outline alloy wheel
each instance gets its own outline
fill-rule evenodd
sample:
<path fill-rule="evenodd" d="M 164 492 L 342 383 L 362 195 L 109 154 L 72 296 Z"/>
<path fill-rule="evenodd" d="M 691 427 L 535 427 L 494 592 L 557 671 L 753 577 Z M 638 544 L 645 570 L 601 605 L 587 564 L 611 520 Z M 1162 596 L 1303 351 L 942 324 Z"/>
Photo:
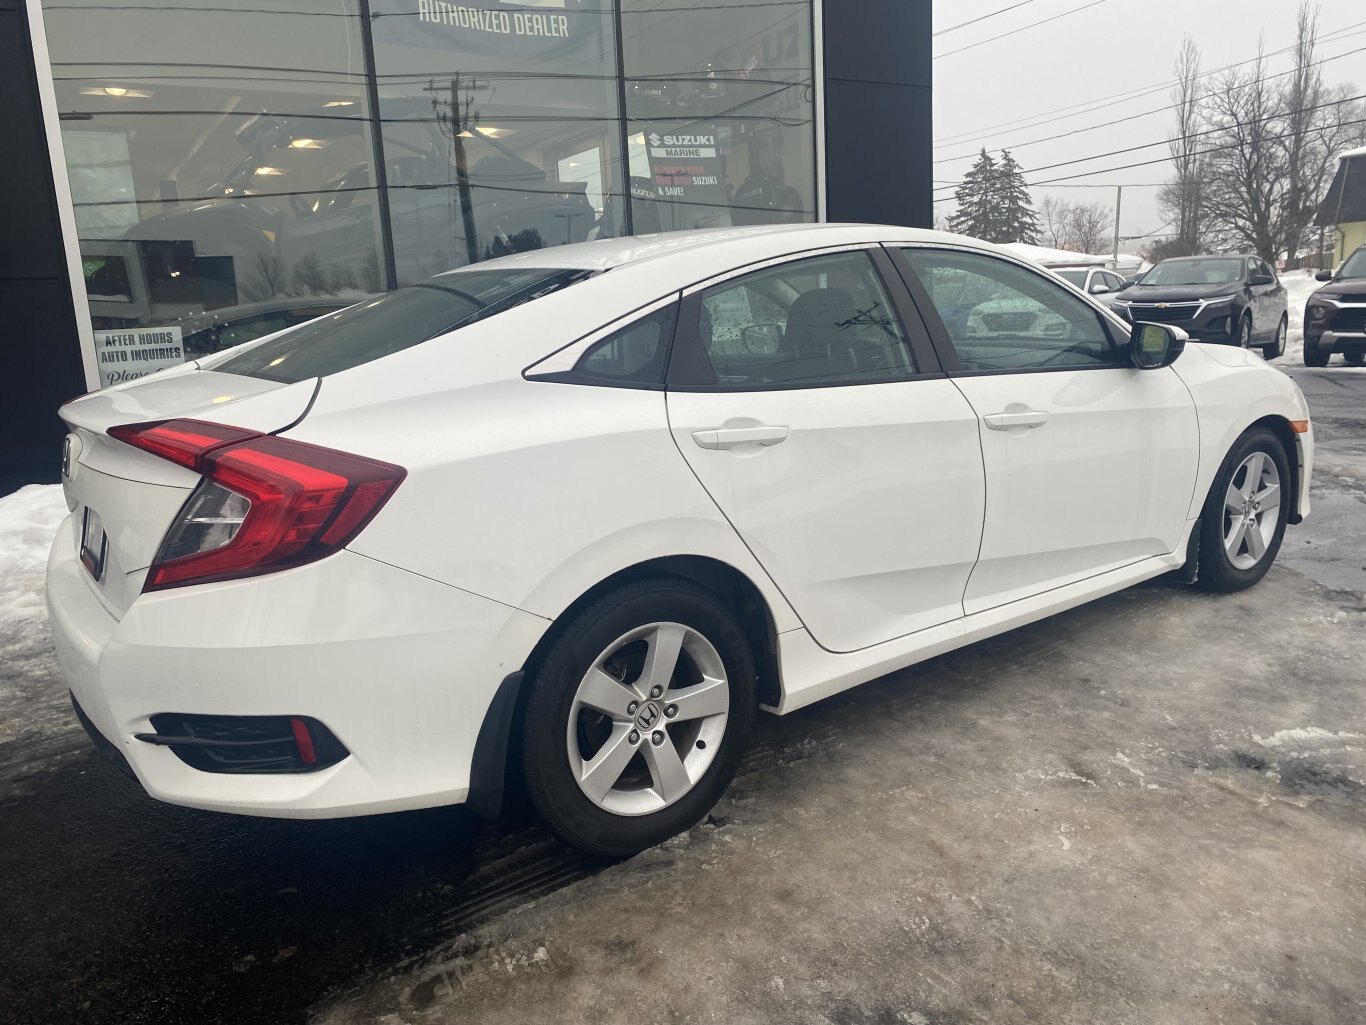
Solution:
<path fill-rule="evenodd" d="M 613 641 L 594 661 L 578 685 L 570 711 L 566 737 L 569 766 L 580 789 L 597 807 L 617 815 L 636 816 L 654 813 L 683 798 L 706 773 L 720 749 L 729 716 L 730 688 L 724 663 L 715 647 L 698 631 L 683 624 L 659 622 L 642 626 Z"/>
<path fill-rule="evenodd" d="M 1252 323 L 1250 317 L 1246 317 L 1241 320 L 1239 330 L 1238 343 L 1240 347 L 1246 349 L 1250 346 L 1252 335 Z"/>
<path fill-rule="evenodd" d="M 1268 454 L 1257 450 L 1246 457 L 1232 476 L 1225 497 L 1223 538 L 1225 551 L 1232 565 L 1239 570 L 1248 570 L 1258 565 L 1265 556 L 1275 534 L 1281 515 L 1281 483 L 1276 464 Z"/>

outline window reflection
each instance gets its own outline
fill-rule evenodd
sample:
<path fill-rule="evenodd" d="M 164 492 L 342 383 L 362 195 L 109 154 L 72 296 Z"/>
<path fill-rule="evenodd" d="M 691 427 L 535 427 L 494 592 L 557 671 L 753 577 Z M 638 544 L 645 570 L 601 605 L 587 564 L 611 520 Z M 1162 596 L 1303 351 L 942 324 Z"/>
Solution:
<path fill-rule="evenodd" d="M 375 0 L 374 41 L 398 279 L 405 282 L 484 259 L 622 233 L 621 174 L 614 24 L 608 0 L 545 0 L 519 3 L 483 0 L 455 5 L 426 0 Z"/>
<path fill-rule="evenodd" d="M 623 41 L 630 136 L 631 193 L 636 231 L 814 221 L 814 149 L 812 123 L 812 16 L 810 0 L 715 0 L 693 6 L 673 0 L 623 0 Z"/>
<path fill-rule="evenodd" d="M 43 12 L 103 385 L 127 380 L 193 356 L 213 337 L 241 341 L 257 327 L 269 331 L 279 318 L 263 317 L 259 304 L 316 296 L 344 303 L 385 288 L 374 182 L 359 16 L 354 4 L 329 0 L 258 0 L 249 13 L 182 0 L 144 0 L 131 8 L 88 0 L 49 0 Z M 231 326 L 206 334 L 197 327 L 209 313 L 215 324 Z"/>

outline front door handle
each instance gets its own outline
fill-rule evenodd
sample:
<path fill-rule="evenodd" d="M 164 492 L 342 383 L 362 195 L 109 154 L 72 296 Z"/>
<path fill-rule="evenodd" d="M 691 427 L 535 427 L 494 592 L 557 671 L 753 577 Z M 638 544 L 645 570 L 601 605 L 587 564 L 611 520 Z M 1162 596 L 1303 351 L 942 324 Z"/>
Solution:
<path fill-rule="evenodd" d="M 1028 411 L 991 414 L 983 417 L 984 422 L 989 429 L 998 430 L 1009 430 L 1013 428 L 1036 428 L 1045 424 L 1050 416 L 1046 411 Z"/>
<path fill-rule="evenodd" d="M 785 441 L 789 435 L 789 428 L 784 426 L 757 426 L 741 428 L 724 428 L 695 431 L 691 436 L 699 447 L 712 450 L 729 449 L 744 445 L 771 446 Z"/>

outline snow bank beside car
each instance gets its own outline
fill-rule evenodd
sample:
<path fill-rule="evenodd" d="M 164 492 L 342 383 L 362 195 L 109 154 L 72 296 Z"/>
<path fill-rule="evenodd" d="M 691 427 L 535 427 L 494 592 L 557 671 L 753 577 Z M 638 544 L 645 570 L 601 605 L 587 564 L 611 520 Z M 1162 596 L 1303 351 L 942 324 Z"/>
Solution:
<path fill-rule="evenodd" d="M 48 552 L 67 510 L 60 485 L 28 485 L 0 499 L 0 744 L 27 735 L 72 731 L 74 726 L 48 632 L 43 583 Z"/>

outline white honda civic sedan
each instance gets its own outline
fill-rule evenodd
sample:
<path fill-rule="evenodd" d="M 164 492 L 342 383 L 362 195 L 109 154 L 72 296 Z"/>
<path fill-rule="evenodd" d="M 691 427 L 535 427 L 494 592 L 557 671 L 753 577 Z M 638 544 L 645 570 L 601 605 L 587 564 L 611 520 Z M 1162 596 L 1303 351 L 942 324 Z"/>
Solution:
<path fill-rule="evenodd" d="M 1243 350 L 1189 343 L 1169 326 L 1129 326 L 1052 276 L 983 242 L 899 227 L 823 225 L 706 231 L 604 241 L 522 254 L 442 275 L 278 334 L 64 405 L 66 520 L 48 562 L 48 601 L 55 643 L 81 720 L 155 798 L 199 808 L 264 816 L 333 817 L 466 803 L 490 813 L 516 773 L 545 821 L 571 844 L 607 855 L 638 851 L 698 822 L 734 776 L 758 709 L 787 713 L 889 672 L 1174 570 L 1215 591 L 1250 587 L 1268 571 L 1287 527 L 1307 514 L 1313 450 L 1308 408 L 1293 381 Z"/>

